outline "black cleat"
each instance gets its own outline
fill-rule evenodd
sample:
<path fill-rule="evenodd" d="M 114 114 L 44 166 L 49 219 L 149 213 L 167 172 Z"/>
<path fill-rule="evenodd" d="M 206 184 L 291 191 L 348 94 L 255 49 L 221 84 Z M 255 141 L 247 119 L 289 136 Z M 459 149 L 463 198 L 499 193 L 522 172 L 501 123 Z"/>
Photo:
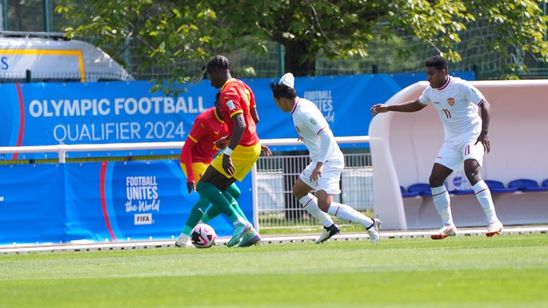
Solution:
<path fill-rule="evenodd" d="M 338 226 L 334 223 L 331 226 L 327 227 L 324 226 L 324 228 L 319 236 L 315 241 L 316 244 L 319 244 L 324 242 L 331 238 L 333 236 L 341 232 Z"/>

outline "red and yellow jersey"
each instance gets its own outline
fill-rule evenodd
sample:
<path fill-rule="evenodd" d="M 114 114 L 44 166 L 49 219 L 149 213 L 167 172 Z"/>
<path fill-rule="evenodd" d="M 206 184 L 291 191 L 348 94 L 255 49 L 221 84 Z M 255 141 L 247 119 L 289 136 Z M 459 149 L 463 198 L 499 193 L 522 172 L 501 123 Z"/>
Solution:
<path fill-rule="evenodd" d="M 224 121 L 218 117 L 215 112 L 215 108 L 210 108 L 197 116 L 181 152 L 180 158 L 180 162 L 186 166 L 187 174 L 189 180 L 194 180 L 194 174 L 191 172 L 193 163 L 202 163 L 209 164 L 219 149 L 216 145 L 216 142 L 224 138 L 227 138 L 229 134 L 228 129 Z"/>
<path fill-rule="evenodd" d="M 221 89 L 220 99 L 221 105 L 221 112 L 231 134 L 234 124 L 231 118 L 237 114 L 243 114 L 246 125 L 246 129 L 245 129 L 239 144 L 245 146 L 251 146 L 257 144 L 259 140 L 256 130 L 256 124 L 251 115 L 250 110 L 256 107 L 254 94 L 247 84 L 240 80 L 231 78 L 225 83 Z"/>

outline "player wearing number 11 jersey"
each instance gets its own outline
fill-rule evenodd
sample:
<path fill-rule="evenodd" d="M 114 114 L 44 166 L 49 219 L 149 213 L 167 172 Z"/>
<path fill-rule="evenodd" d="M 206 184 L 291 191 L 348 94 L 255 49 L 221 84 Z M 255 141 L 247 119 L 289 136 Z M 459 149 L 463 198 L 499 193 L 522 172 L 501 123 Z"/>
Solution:
<path fill-rule="evenodd" d="M 497 217 L 489 188 L 480 176 L 484 153 L 490 151 L 490 143 L 487 136 L 489 124 L 490 105 L 479 90 L 467 82 L 459 78 L 449 76 L 447 61 L 440 56 L 435 56 L 428 59 L 425 64 L 430 86 L 426 88 L 417 100 L 400 105 L 373 105 L 372 110 L 374 115 L 388 111 L 411 112 L 419 111 L 429 105 L 433 105 L 439 115 L 444 127 L 444 142 L 435 161 L 429 180 L 431 186 L 433 202 L 443 222 L 443 226 L 437 234 L 432 235 L 432 239 L 442 239 L 456 234 L 456 229 L 452 218 L 449 195 L 443 183 L 448 176 L 454 171 L 463 168 L 489 223 L 486 234 L 489 237 L 502 233 L 503 226 Z"/>

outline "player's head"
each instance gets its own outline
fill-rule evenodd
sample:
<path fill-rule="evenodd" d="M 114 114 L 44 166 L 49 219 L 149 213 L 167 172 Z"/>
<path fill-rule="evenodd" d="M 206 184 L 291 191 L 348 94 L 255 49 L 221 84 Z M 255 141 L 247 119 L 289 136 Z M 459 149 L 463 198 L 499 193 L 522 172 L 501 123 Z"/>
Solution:
<path fill-rule="evenodd" d="M 272 91 L 273 97 L 277 104 L 284 112 L 288 112 L 292 109 L 294 101 L 296 97 L 296 92 L 294 88 L 294 76 L 290 73 L 288 73 L 283 76 L 278 83 L 271 83 L 270 86 Z"/>
<path fill-rule="evenodd" d="M 216 88 L 221 88 L 223 85 L 230 77 L 229 68 L 230 70 L 230 64 L 228 60 L 225 56 L 220 55 L 216 55 L 209 60 L 206 67 L 207 73 L 209 77 L 211 85 Z"/>
<path fill-rule="evenodd" d="M 446 60 L 441 56 L 437 55 L 429 58 L 425 61 L 425 65 L 426 69 L 427 77 L 431 87 L 434 88 L 438 88 L 444 85 L 448 74 L 448 64 Z"/>

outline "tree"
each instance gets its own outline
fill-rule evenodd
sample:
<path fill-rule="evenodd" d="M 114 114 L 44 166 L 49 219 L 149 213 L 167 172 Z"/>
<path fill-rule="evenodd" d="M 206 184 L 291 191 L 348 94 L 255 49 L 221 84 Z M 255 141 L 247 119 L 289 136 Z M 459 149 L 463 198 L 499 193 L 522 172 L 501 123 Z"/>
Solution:
<path fill-rule="evenodd" d="M 96 43 L 104 49 L 121 48 L 130 38 L 139 42 L 138 52 L 154 60 L 145 65 L 175 65 L 180 59 L 202 61 L 213 54 L 242 48 L 252 51 L 265 49 L 268 41 L 277 41 L 285 47 L 285 70 L 300 75 L 314 75 L 316 59 L 320 52 L 331 58 L 368 57 L 368 43 L 376 36 L 386 40 L 393 39 L 394 34 L 410 34 L 432 46 L 451 61 L 456 62 L 462 60 L 455 48 L 461 40 L 461 34 L 480 19 L 497 25 L 490 39 L 481 42 L 486 49 L 506 56 L 529 53 L 544 61 L 548 60 L 548 42 L 544 41 L 547 19 L 539 8 L 539 1 L 527 0 L 428 1 L 424 0 L 280 0 L 274 1 L 220 0 L 186 1 L 119 0 L 115 1 L 89 0 L 83 2 L 71 0 L 62 0 L 57 10 L 73 22 L 74 26 L 67 29 L 68 35 L 92 35 L 98 38 Z M 196 74 L 196 69 L 178 67 L 173 72 L 171 80 L 185 81 Z M 518 70 L 524 67 L 518 59 L 511 69 Z"/>

